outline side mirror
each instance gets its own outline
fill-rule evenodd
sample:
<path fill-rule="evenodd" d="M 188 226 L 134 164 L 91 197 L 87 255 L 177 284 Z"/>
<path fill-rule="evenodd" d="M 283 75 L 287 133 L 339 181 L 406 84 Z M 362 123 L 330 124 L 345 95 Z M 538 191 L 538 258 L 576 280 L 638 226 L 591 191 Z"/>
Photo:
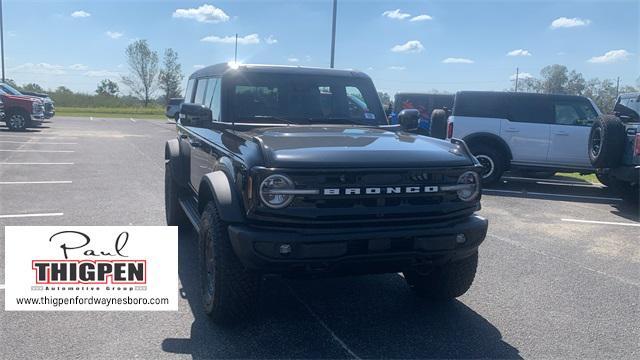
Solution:
<path fill-rule="evenodd" d="M 413 131 L 417 130 L 420 114 L 418 110 L 414 109 L 403 109 L 398 115 L 398 121 L 402 128 L 406 131 Z"/>
<path fill-rule="evenodd" d="M 191 103 L 183 103 L 180 107 L 180 123 L 186 126 L 190 126 L 203 127 L 203 125 L 212 123 L 212 111 L 204 105 Z"/>

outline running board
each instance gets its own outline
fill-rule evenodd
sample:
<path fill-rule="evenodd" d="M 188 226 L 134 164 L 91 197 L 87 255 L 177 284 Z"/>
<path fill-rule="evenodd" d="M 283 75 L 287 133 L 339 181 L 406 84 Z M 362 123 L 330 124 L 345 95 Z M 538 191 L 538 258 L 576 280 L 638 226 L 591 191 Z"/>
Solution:
<path fill-rule="evenodd" d="M 198 209 L 198 205 L 196 201 L 193 197 L 189 196 L 190 197 L 183 197 L 179 198 L 179 203 L 184 212 L 196 231 L 196 233 L 200 231 L 199 225 L 200 219 L 200 215 Z"/>

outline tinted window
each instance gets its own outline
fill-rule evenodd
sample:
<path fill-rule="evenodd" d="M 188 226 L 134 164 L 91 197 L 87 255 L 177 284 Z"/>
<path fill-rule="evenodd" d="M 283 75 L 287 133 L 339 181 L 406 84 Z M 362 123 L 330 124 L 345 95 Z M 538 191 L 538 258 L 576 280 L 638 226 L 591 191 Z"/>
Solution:
<path fill-rule="evenodd" d="M 187 87 L 185 93 L 185 102 L 190 103 L 194 102 L 193 101 L 193 92 L 196 79 L 190 79 L 187 84 Z"/>
<path fill-rule="evenodd" d="M 539 123 L 553 123 L 552 103 L 550 97 L 542 96 L 522 96 L 516 95 L 514 96 L 509 96 L 508 102 L 509 112 L 509 120 L 516 122 Z"/>
<path fill-rule="evenodd" d="M 430 118 L 431 114 L 434 109 L 444 109 L 442 108 L 453 109 L 454 95 L 418 94 L 401 94 L 396 97 L 395 106 L 395 112 L 398 113 L 404 109 L 415 109 L 419 110 L 423 118 Z"/>
<path fill-rule="evenodd" d="M 196 91 L 193 103 L 202 104 L 204 104 L 204 100 L 205 92 L 207 88 L 208 82 L 209 79 L 198 79 L 196 87 Z"/>
<path fill-rule="evenodd" d="M 262 74 L 246 73 L 229 80 L 234 82 L 231 87 L 233 116 L 235 122 L 255 122 L 334 123 L 388 124 L 378 96 L 370 80 L 361 78 L 306 75 Z"/>
<path fill-rule="evenodd" d="M 589 102 L 585 100 L 577 100 L 573 101 L 556 101 L 554 105 L 555 119 L 555 123 L 561 125 L 591 126 L 594 120 L 597 116 L 597 114 Z"/>
<path fill-rule="evenodd" d="M 213 121 L 220 121 L 221 103 L 221 81 L 218 79 L 215 80 L 215 86 L 212 86 L 213 90 L 212 97 L 208 107 L 212 110 L 212 117 Z"/>
<path fill-rule="evenodd" d="M 454 106 L 453 115 L 458 116 L 496 118 L 507 118 L 506 99 L 506 94 L 496 93 L 465 93 L 464 92 L 456 95 Z"/>

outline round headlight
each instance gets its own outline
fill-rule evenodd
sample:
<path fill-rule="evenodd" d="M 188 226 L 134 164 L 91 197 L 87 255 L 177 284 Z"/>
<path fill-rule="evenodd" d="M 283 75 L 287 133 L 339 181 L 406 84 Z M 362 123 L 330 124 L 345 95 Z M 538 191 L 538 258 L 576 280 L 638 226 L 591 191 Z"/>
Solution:
<path fill-rule="evenodd" d="M 277 175 L 271 175 L 264 179 L 261 184 L 259 190 L 259 194 L 262 201 L 268 207 L 275 209 L 279 209 L 288 206 L 294 197 L 292 194 L 281 193 L 294 189 L 294 182 L 284 175 L 275 174 Z"/>
<path fill-rule="evenodd" d="M 457 194 L 460 199 L 464 201 L 471 201 L 475 199 L 479 195 L 480 189 L 480 182 L 479 177 L 477 173 L 472 171 L 468 171 L 459 176 L 458 180 L 458 184 L 464 185 L 468 185 L 458 190 Z"/>

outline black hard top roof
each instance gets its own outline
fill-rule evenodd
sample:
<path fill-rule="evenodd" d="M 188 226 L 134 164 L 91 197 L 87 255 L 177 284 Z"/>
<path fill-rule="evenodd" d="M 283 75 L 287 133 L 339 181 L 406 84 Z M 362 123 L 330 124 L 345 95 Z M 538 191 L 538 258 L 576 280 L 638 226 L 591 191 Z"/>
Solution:
<path fill-rule="evenodd" d="M 369 78 L 366 74 L 355 70 L 340 70 L 324 68 L 316 68 L 295 66 L 275 65 L 249 64 L 241 64 L 232 67 L 230 63 L 219 63 L 221 64 L 212 65 L 198 70 L 191 75 L 188 79 L 196 78 L 218 76 L 222 76 L 229 72 L 243 72 L 262 73 L 285 74 L 313 75 L 350 77 Z"/>
<path fill-rule="evenodd" d="M 536 93 L 518 92 L 496 91 L 460 91 L 456 93 L 456 97 L 462 97 L 478 95 L 482 95 L 489 96 L 493 95 L 497 97 L 522 97 L 524 98 L 539 97 L 570 100 L 571 99 L 587 99 L 583 96 L 574 95 L 554 94 L 544 94 Z"/>
<path fill-rule="evenodd" d="M 399 92 L 394 95 L 396 96 L 436 96 L 449 97 L 453 97 L 456 95 L 454 94 L 435 93 L 417 92 Z"/>

